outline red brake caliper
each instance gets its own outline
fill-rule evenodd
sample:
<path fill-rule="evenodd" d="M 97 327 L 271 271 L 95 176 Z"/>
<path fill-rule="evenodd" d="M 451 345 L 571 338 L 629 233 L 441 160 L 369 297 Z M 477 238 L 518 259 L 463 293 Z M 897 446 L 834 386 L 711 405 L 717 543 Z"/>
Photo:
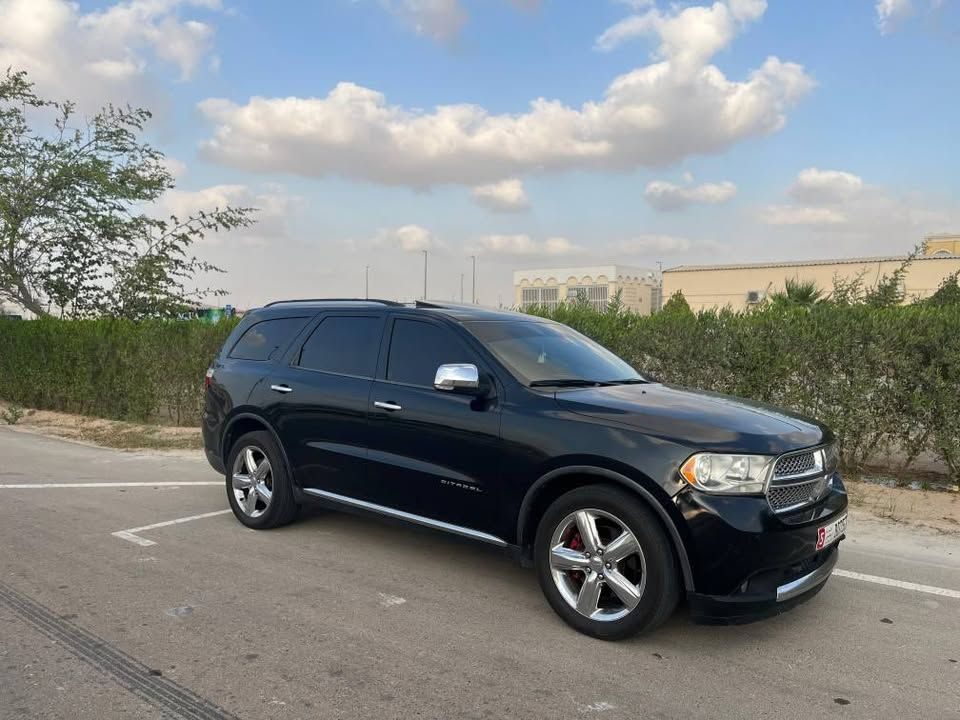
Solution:
<path fill-rule="evenodd" d="M 576 551 L 582 550 L 585 547 L 580 534 L 577 530 L 572 536 L 569 543 L 569 548 Z M 571 578 L 582 582 L 585 578 L 582 572 L 577 570 L 571 570 L 570 573 Z"/>

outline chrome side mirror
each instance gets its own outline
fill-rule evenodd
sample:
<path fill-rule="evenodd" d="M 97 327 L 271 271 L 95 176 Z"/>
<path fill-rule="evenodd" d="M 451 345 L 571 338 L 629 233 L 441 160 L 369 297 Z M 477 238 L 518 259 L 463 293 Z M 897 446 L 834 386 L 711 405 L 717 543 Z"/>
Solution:
<path fill-rule="evenodd" d="M 448 391 L 462 390 L 475 391 L 479 389 L 479 372 L 476 366 L 472 364 L 443 364 L 437 370 L 434 382 L 434 387 L 439 390 Z"/>

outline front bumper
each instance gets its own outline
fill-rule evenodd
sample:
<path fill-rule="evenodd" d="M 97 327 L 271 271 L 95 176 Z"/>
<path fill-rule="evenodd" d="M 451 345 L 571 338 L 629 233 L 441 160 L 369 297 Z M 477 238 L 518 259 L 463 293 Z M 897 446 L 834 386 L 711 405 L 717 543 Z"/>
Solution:
<path fill-rule="evenodd" d="M 837 563 L 839 552 L 837 544 L 819 553 L 815 561 L 820 563 L 804 574 L 766 591 L 737 593 L 726 596 L 716 596 L 693 593 L 688 594 L 688 605 L 694 621 L 706 624 L 738 624 L 751 622 L 785 612 L 810 599 L 822 589 Z"/>
<path fill-rule="evenodd" d="M 836 564 L 841 537 L 824 548 L 817 550 L 818 529 L 840 517 L 847 510 L 847 496 L 838 476 L 828 494 L 814 505 L 792 513 L 778 515 L 771 510 L 765 497 L 741 497 L 710 495 L 692 490 L 682 492 L 674 499 L 686 522 L 686 543 L 694 581 L 688 593 L 690 608 L 695 621 L 737 623 L 780 613 L 814 596 L 823 586 Z"/>

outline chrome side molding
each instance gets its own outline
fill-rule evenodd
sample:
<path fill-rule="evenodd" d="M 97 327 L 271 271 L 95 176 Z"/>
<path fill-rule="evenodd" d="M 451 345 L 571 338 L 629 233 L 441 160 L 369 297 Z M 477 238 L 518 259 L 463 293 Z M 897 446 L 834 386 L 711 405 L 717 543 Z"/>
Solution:
<path fill-rule="evenodd" d="M 375 512 L 387 516 L 403 520 L 424 526 L 503 547 L 509 546 L 507 542 L 498 537 L 469 528 L 464 527 L 365 501 L 314 488 L 304 488 L 304 493 L 351 506 Z"/>

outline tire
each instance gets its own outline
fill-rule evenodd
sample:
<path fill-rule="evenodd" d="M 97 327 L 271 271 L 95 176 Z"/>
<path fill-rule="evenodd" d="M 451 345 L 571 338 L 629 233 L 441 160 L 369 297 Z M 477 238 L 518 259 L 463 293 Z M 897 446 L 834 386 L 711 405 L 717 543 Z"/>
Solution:
<path fill-rule="evenodd" d="M 225 477 L 228 500 L 236 518 L 246 526 L 255 529 L 270 529 L 290 523 L 296 516 L 298 509 L 293 493 L 291 480 L 287 472 L 282 453 L 271 434 L 265 431 L 254 431 L 246 434 L 237 439 L 229 453 Z"/>
<path fill-rule="evenodd" d="M 680 594 L 679 569 L 671 544 L 658 518 L 643 500 L 623 489 L 605 485 L 591 485 L 575 489 L 558 498 L 546 511 L 538 526 L 534 550 L 535 565 L 541 589 L 554 611 L 572 627 L 582 633 L 602 640 L 618 640 L 655 629 L 668 619 L 676 608 Z M 591 538 L 580 528 L 595 528 Z"/>

